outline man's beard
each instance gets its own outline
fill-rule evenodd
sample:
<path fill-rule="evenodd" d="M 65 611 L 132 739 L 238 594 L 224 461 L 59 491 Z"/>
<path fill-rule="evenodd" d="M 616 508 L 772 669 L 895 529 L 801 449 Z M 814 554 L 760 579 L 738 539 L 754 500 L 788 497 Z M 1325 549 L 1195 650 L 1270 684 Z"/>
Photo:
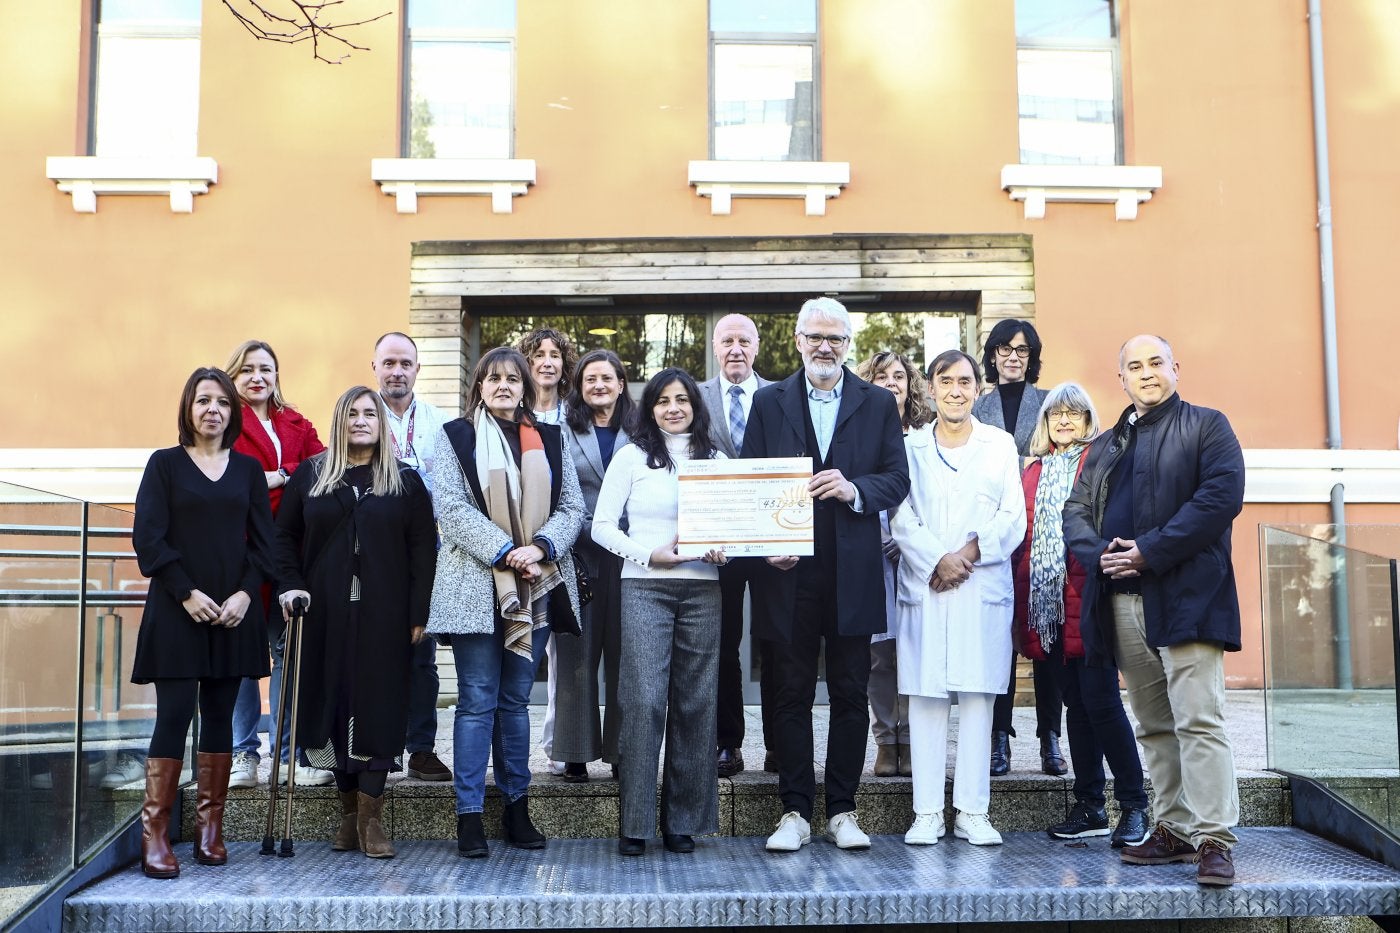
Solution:
<path fill-rule="evenodd" d="M 407 397 L 411 392 L 411 388 L 406 385 L 396 386 L 390 385 L 385 387 L 382 393 L 384 397 L 397 399 Z"/>
<path fill-rule="evenodd" d="M 840 362 L 833 360 L 828 361 L 814 358 L 807 362 L 806 367 L 809 374 L 817 378 L 826 379 L 835 376 L 840 372 L 841 366 Z"/>

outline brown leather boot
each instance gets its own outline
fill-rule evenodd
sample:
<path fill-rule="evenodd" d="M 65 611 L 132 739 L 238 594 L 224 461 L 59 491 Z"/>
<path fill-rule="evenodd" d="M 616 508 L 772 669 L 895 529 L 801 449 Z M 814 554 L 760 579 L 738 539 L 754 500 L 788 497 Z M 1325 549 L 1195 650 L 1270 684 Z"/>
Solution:
<path fill-rule="evenodd" d="M 224 865 L 227 861 L 227 853 L 222 834 L 222 825 L 229 780 L 232 757 L 232 753 L 210 753 L 200 752 L 197 756 L 196 772 L 197 780 L 196 835 L 194 847 L 194 857 L 197 862 L 206 865 Z"/>
<path fill-rule="evenodd" d="M 909 744 L 903 743 L 897 744 L 898 756 L 898 775 L 907 777 L 912 776 L 913 772 L 911 748 Z"/>
<path fill-rule="evenodd" d="M 392 858 L 395 854 L 394 847 L 384 833 L 382 821 L 383 796 L 373 797 L 357 790 L 357 830 L 360 850 L 369 858 Z"/>
<path fill-rule="evenodd" d="M 142 870 L 149 877 L 166 879 L 178 877 L 179 864 L 169 842 L 169 822 L 178 787 L 182 761 L 177 759 L 151 757 L 146 760 L 146 794 L 141 814 L 142 824 Z"/>
<path fill-rule="evenodd" d="M 339 791 L 338 794 L 342 808 L 341 824 L 335 836 L 331 847 L 333 851 L 353 851 L 359 849 L 358 814 L 358 791 Z"/>
<path fill-rule="evenodd" d="M 873 768 L 873 774 L 878 777 L 887 777 L 896 776 L 898 772 L 898 752 L 896 744 L 877 744 L 877 752 Z"/>

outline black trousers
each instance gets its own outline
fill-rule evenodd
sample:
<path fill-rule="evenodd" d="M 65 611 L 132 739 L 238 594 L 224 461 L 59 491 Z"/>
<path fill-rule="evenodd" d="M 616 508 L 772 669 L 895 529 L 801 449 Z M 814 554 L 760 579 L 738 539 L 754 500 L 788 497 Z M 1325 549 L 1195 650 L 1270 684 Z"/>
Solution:
<path fill-rule="evenodd" d="M 870 665 L 869 635 L 841 636 L 837 631 L 835 574 L 805 573 L 799 580 L 790 642 L 769 642 L 773 671 L 773 723 L 779 770 L 779 790 L 784 812 L 795 811 L 809 822 L 812 818 L 815 784 L 812 714 L 821 648 L 825 641 L 825 670 L 830 706 L 830 720 L 825 766 L 826 813 L 828 817 L 855 810 L 855 797 L 865 759 L 869 729 L 867 688 Z"/>
<path fill-rule="evenodd" d="M 741 661 L 745 594 L 755 561 L 738 559 L 719 569 L 721 592 L 721 624 L 719 654 L 716 736 L 717 745 L 722 748 L 742 746 L 745 734 L 743 679 Z M 772 664 L 767 641 L 758 640 L 761 714 L 765 749 L 773 749 L 772 707 Z"/>
<path fill-rule="evenodd" d="M 1052 733 L 1057 737 L 1062 734 L 1062 699 L 1055 672 L 1048 661 L 1033 661 L 1033 683 L 1036 702 L 1037 737 L 1043 738 Z M 993 713 L 993 732 L 1005 732 L 1011 735 L 1016 734 L 1012 724 L 1012 713 L 1016 691 L 1015 669 L 1017 658 L 1013 653 L 1011 664 L 1011 678 L 1007 692 L 996 698 Z"/>

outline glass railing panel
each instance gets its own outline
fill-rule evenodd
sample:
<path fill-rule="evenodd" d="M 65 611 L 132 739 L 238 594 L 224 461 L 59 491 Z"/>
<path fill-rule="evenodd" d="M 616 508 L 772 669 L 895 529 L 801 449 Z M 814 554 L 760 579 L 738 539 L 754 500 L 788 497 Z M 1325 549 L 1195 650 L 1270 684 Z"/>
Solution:
<path fill-rule="evenodd" d="M 78 764 L 77 720 L 79 653 L 77 605 L 64 595 L 73 593 L 82 577 L 81 550 L 82 503 L 0 483 L 0 828 L 0 926 L 72 867 L 76 781 L 89 779 L 86 763 Z"/>
<path fill-rule="evenodd" d="M 1348 547 L 1339 544 L 1336 526 L 1262 527 L 1261 532 L 1261 573 L 1264 630 L 1266 724 L 1269 767 L 1317 778 L 1394 830 L 1396 823 L 1389 804 L 1392 787 L 1400 781 L 1400 737 L 1396 701 L 1396 618 L 1395 557 L 1386 551 L 1400 552 L 1400 530 L 1376 526 L 1344 527 Z M 1377 549 L 1376 553 L 1352 545 L 1360 540 Z"/>
<path fill-rule="evenodd" d="M 130 537 L 133 518 L 131 511 L 89 504 L 87 564 L 84 597 L 83 668 L 81 733 L 83 756 L 96 776 L 81 792 L 78 828 L 78 851 L 82 859 L 140 810 L 144 793 L 144 763 L 155 716 L 155 687 L 130 683 L 133 656 L 148 583 L 138 569 Z"/>

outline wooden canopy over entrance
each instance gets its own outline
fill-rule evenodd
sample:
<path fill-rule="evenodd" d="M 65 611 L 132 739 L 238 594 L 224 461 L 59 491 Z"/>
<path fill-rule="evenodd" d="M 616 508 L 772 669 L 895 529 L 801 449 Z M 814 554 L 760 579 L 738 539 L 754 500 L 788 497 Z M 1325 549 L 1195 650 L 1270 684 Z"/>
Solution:
<path fill-rule="evenodd" d="M 413 245 L 408 331 L 420 346 L 419 395 L 453 415 L 461 413 L 469 371 L 479 354 L 476 317 L 485 312 L 577 310 L 589 301 L 686 305 L 727 295 L 757 302 L 795 295 L 879 295 L 882 299 L 964 304 L 975 313 L 979 342 L 998 320 L 1009 317 L 1035 320 L 1032 237 L 1023 234 L 923 235 L 846 235 L 775 238 L 675 238 L 508 241 L 431 241 Z"/>

